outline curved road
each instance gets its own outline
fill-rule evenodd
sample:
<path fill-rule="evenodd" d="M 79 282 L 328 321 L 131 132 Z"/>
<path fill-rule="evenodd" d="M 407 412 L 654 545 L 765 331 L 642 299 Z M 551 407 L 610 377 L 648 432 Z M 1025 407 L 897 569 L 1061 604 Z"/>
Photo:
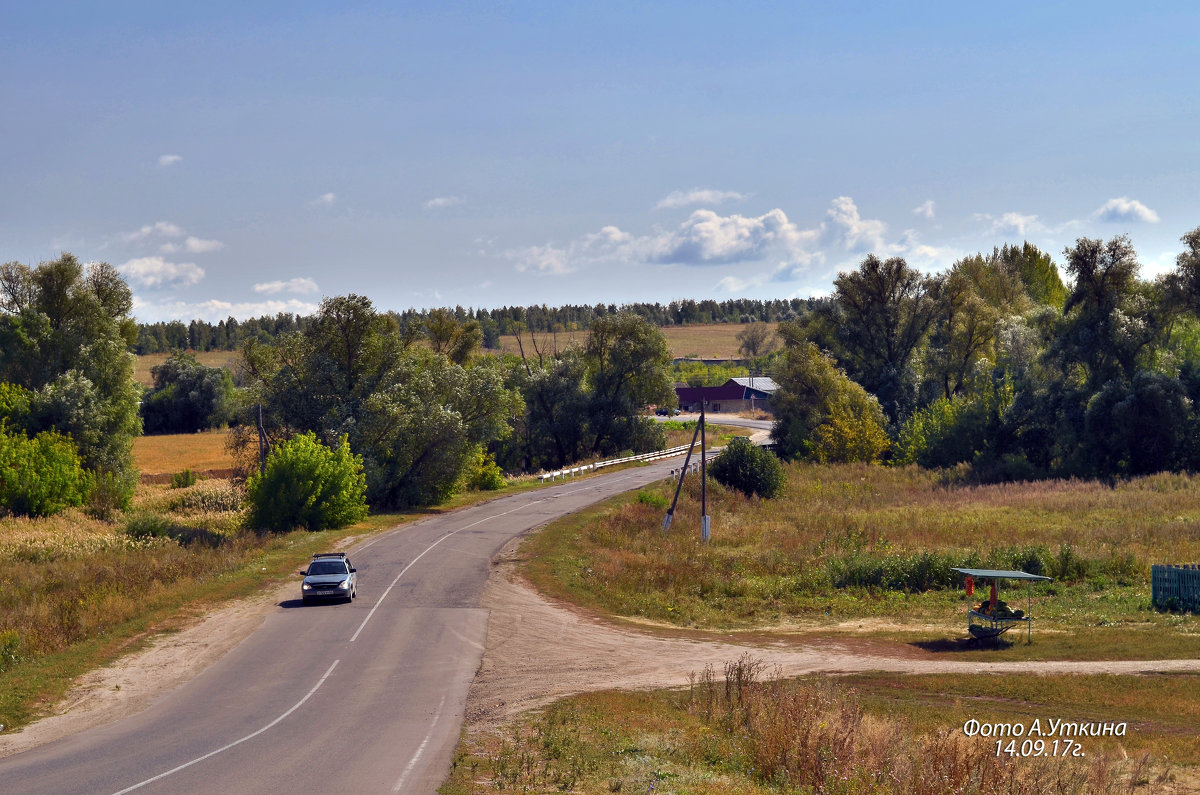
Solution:
<path fill-rule="evenodd" d="M 558 484 L 406 525 L 354 548 L 349 554 L 359 573 L 359 597 L 351 604 L 302 606 L 299 599 L 283 602 L 250 637 L 192 681 L 160 696 L 143 713 L 0 760 L 0 790 L 27 793 L 252 793 L 286 791 L 431 793 L 445 779 L 459 736 L 467 692 L 484 650 L 489 615 L 479 605 L 491 559 L 510 538 L 605 498 L 665 478 L 681 459 L 669 459 L 646 466 Z"/>

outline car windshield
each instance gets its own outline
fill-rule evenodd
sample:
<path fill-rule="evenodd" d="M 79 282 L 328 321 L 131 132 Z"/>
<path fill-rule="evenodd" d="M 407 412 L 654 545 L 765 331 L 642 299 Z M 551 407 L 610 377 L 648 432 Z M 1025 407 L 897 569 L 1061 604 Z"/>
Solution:
<path fill-rule="evenodd" d="M 308 576 L 317 575 L 342 574 L 347 574 L 347 567 L 344 561 L 340 560 L 319 560 L 311 563 L 308 572 Z"/>

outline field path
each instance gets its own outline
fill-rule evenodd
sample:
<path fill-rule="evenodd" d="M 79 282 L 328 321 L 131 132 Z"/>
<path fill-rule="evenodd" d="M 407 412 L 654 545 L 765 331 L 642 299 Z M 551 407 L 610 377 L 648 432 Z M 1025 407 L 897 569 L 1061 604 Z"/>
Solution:
<path fill-rule="evenodd" d="M 711 664 L 721 678 L 724 664 L 746 653 L 766 664 L 768 671 L 790 676 L 815 673 L 839 674 L 872 671 L 920 674 L 949 673 L 1137 674 L 1171 672 L 1200 672 L 1200 660 L 1044 661 L 997 662 L 957 661 L 917 649 L 898 651 L 895 645 L 851 637 L 833 641 L 775 640 L 754 644 L 701 640 L 657 635 L 617 626 L 587 612 L 553 602 L 535 591 L 520 575 L 514 552 L 520 540 L 514 540 L 496 559 L 483 596 L 483 607 L 490 611 L 488 635 L 482 663 L 469 692 L 466 717 L 468 731 L 494 729 L 520 713 L 573 694 L 604 689 L 640 689 L 687 686 L 690 673 L 698 673 Z"/>

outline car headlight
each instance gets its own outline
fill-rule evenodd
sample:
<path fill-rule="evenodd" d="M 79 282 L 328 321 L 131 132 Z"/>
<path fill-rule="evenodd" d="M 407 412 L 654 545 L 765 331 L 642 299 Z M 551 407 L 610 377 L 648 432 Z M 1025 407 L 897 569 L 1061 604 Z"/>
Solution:
<path fill-rule="evenodd" d="M 347 579 L 342 581 L 338 584 L 338 588 L 345 589 L 349 588 L 349 579 Z"/>
<path fill-rule="evenodd" d="M 304 582 L 302 585 L 302 590 L 310 590 L 312 589 L 312 585 L 308 582 Z"/>

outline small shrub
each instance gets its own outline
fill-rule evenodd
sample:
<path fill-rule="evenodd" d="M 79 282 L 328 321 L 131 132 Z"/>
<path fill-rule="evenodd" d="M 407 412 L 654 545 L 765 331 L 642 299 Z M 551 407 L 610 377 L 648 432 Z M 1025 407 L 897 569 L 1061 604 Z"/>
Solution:
<path fill-rule="evenodd" d="M 167 505 L 170 511 L 189 513 L 198 512 L 225 513 L 235 512 L 241 509 L 244 498 L 242 492 L 228 481 L 220 480 L 205 480 L 189 488 L 180 490 L 177 494 L 172 496 Z"/>
<path fill-rule="evenodd" d="M 731 440 L 728 446 L 709 466 L 709 471 L 714 479 L 726 486 L 742 492 L 748 496 L 757 496 L 768 499 L 778 496 L 782 492 L 785 480 L 782 465 L 773 453 L 755 445 L 743 437 L 738 437 Z"/>
<path fill-rule="evenodd" d="M 111 520 L 117 511 L 127 510 L 136 487 L 136 473 L 131 472 L 121 473 L 110 471 L 96 473 L 93 487 L 87 501 L 87 512 L 96 519 Z"/>
<path fill-rule="evenodd" d="M 172 525 L 170 521 L 161 515 L 150 513 L 135 513 L 128 518 L 125 525 L 125 534 L 137 540 L 146 540 L 152 538 L 167 538 L 172 536 Z"/>
<path fill-rule="evenodd" d="M 343 435 L 335 449 L 322 445 L 310 431 L 276 445 L 266 460 L 265 472 L 251 477 L 247 483 L 247 492 L 250 509 L 249 524 L 258 530 L 305 528 L 313 531 L 341 527 L 359 520 L 367 516 L 366 485 L 362 457 L 351 453 L 347 437 Z"/>
<path fill-rule="evenodd" d="M 20 515 L 49 516 L 69 506 L 79 506 L 84 502 L 92 488 L 92 477 L 83 467 L 75 446 L 69 437 L 50 431 L 39 433 L 31 439 L 23 433 L 0 432 L 0 512 L 7 511 Z"/>
<path fill-rule="evenodd" d="M 477 447 L 464 466 L 460 484 L 463 489 L 477 491 L 494 491 L 503 488 L 506 483 L 503 472 L 496 463 L 493 455 L 484 451 L 481 447 Z"/>
<path fill-rule="evenodd" d="M 198 476 L 190 469 L 184 469 L 183 471 L 173 474 L 171 478 L 171 489 L 177 489 L 187 488 L 196 484 L 198 480 Z"/>
<path fill-rule="evenodd" d="M 663 496 L 646 491 L 639 491 L 637 495 L 637 502 L 651 507 L 657 509 L 665 509 L 668 505 L 668 500 Z"/>

